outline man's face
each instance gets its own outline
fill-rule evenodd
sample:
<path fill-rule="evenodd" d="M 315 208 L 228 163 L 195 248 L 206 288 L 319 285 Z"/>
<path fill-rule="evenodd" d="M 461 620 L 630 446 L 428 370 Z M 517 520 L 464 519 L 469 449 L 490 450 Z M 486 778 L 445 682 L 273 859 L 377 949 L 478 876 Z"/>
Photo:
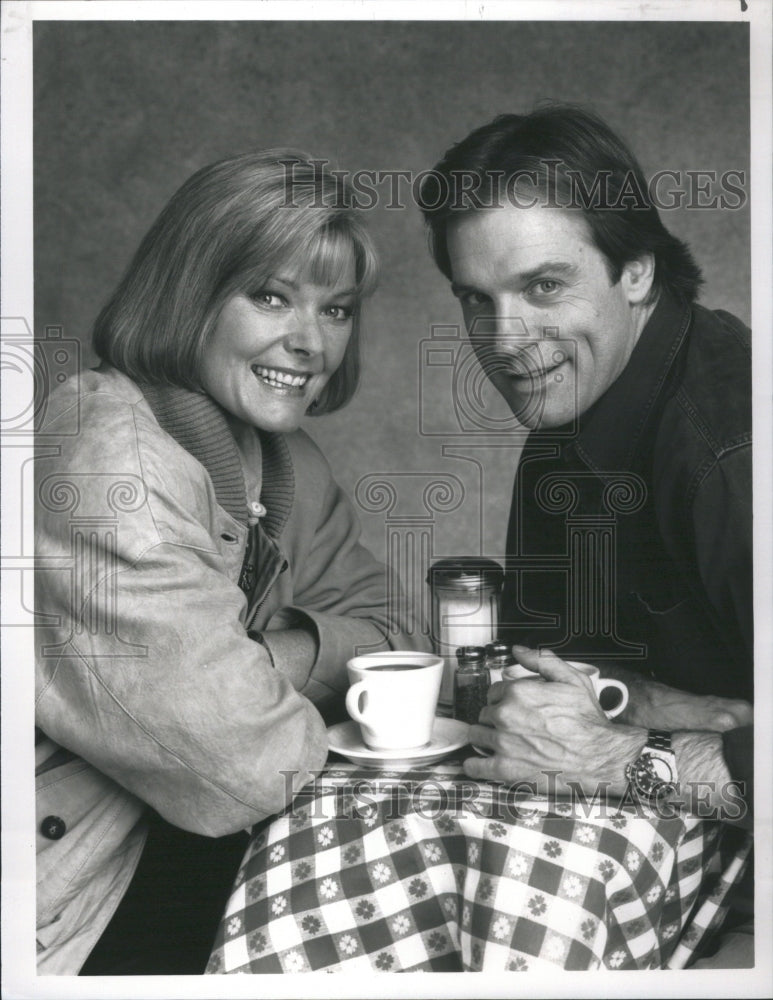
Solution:
<path fill-rule="evenodd" d="M 540 206 L 526 208 L 510 205 L 467 213 L 448 223 L 447 238 L 454 292 L 461 302 L 468 334 L 484 370 L 522 424 L 530 429 L 559 427 L 583 413 L 610 387 L 624 369 L 646 319 L 641 281 L 627 264 L 620 281 L 612 285 L 603 255 L 593 244 L 587 224 L 579 213 Z"/>

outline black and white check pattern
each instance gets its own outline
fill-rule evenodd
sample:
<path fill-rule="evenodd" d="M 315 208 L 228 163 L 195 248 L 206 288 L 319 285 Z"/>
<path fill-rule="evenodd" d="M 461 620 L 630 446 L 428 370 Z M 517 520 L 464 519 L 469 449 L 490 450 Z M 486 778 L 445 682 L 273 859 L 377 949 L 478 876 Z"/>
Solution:
<path fill-rule="evenodd" d="M 333 763 L 316 784 L 304 790 L 284 814 L 253 836 L 219 930 L 207 972 L 396 971 L 524 971 L 557 966 L 572 970 L 596 968 L 640 969 L 684 966 L 695 948 L 723 920 L 727 893 L 742 874 L 751 838 L 726 840 L 720 824 L 683 816 L 664 818 L 647 809 L 519 798 L 503 788 L 466 779 L 459 763 L 438 764 L 426 771 L 395 772 L 362 770 L 353 765 Z"/>

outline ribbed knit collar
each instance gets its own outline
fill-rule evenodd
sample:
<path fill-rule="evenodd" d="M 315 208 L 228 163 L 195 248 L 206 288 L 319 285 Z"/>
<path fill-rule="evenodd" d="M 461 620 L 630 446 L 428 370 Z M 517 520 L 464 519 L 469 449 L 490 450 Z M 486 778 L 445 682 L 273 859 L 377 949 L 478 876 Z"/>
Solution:
<path fill-rule="evenodd" d="M 139 387 L 159 424 L 183 448 L 202 464 L 210 476 L 218 502 L 234 519 L 247 526 L 247 500 L 241 458 L 224 410 L 209 396 L 179 387 L 142 383 Z M 275 538 L 279 537 L 288 519 L 294 498 L 294 477 L 289 448 L 283 434 L 257 431 L 261 445 L 262 463 L 261 501 L 268 511 L 261 522 L 266 533 Z"/>

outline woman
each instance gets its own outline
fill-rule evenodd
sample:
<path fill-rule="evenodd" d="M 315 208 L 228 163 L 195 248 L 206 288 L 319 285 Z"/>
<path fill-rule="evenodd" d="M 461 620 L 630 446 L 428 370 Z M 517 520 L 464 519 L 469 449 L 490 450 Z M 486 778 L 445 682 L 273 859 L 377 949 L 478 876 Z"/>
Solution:
<path fill-rule="evenodd" d="M 355 648 L 400 647 L 414 628 L 405 609 L 387 607 L 384 570 L 358 542 L 358 522 L 318 449 L 299 427 L 306 412 L 329 413 L 349 401 L 357 383 L 360 304 L 375 282 L 376 264 L 372 243 L 348 203 L 345 184 L 300 154 L 277 151 L 239 156 L 202 169 L 178 191 L 148 233 L 121 283 L 95 324 L 94 347 L 103 364 L 51 396 L 55 445 L 37 463 L 38 608 L 36 734 L 38 805 L 38 972 L 52 973 L 199 972 L 245 842 L 234 834 L 281 810 L 327 756 L 324 710 L 346 686 L 345 663 Z M 150 817 L 151 837 L 138 870 Z"/>

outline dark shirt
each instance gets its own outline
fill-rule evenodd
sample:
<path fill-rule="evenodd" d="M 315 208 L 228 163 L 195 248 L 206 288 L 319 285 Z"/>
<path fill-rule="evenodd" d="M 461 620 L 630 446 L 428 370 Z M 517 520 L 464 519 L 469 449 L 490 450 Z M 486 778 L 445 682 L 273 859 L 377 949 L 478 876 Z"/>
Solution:
<path fill-rule="evenodd" d="M 561 656 L 603 664 L 616 663 L 686 691 L 753 700 L 751 396 L 750 332 L 731 315 L 685 304 L 663 295 L 647 323 L 623 372 L 605 394 L 572 426 L 531 433 L 521 457 L 513 497 L 507 541 L 507 567 L 502 610 L 508 639 L 521 644 L 554 648 Z"/>

